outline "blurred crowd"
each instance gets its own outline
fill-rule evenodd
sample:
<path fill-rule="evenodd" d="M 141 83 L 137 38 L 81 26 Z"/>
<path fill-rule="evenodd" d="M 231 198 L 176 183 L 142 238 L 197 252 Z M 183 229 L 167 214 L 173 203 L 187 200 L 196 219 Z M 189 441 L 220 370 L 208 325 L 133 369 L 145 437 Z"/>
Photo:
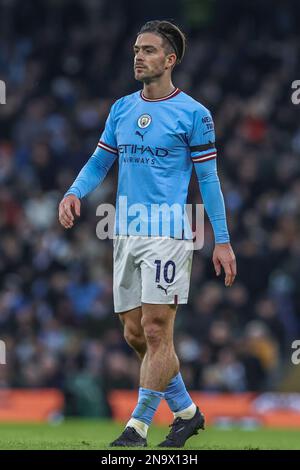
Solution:
<path fill-rule="evenodd" d="M 138 2 L 107 1 L 8 0 L 0 4 L 0 79 L 7 83 L 6 105 L 0 105 L 0 336 L 7 346 L 7 366 L 0 365 L 0 387 L 57 387 L 65 392 L 68 414 L 104 415 L 110 412 L 106 398 L 110 389 L 138 387 L 139 360 L 123 339 L 121 324 L 113 310 L 112 295 L 112 242 L 96 238 L 96 206 L 102 202 L 114 202 L 118 167 L 113 167 L 103 184 L 82 203 L 82 215 L 72 230 L 66 231 L 58 224 L 57 211 L 59 201 L 95 148 L 113 100 L 142 87 L 133 78 L 131 51 L 136 32 L 145 20 L 168 17 L 168 0 L 160 10 L 156 1 L 152 2 L 152 10 L 147 17 Z M 291 102 L 292 82 L 300 77 L 299 42 L 300 7 L 296 2 L 193 0 L 176 2 L 176 16 L 172 16 L 188 34 L 187 56 L 174 75 L 174 84 L 211 109 L 216 127 L 219 172 L 226 204 L 231 240 L 237 257 L 238 276 L 233 287 L 226 290 L 221 279 L 216 278 L 211 260 L 214 243 L 210 225 L 206 220 L 205 247 L 194 256 L 189 305 L 179 307 L 175 333 L 177 349 L 187 387 L 195 390 L 228 392 L 275 390 L 283 383 L 289 369 L 292 341 L 300 337 L 300 241 L 299 209 L 300 193 L 300 130 L 299 107 Z M 199 191 L 194 176 L 190 186 L 190 202 L 200 202 Z"/>

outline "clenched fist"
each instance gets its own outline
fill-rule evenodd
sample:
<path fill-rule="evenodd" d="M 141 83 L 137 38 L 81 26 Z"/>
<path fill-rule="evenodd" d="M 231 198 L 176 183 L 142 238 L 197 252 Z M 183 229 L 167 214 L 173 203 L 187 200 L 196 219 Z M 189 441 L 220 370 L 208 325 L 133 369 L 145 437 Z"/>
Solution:
<path fill-rule="evenodd" d="M 74 219 L 75 215 L 79 217 L 80 213 L 81 204 L 80 199 L 76 196 L 71 194 L 62 199 L 59 205 L 59 220 L 62 226 L 67 229 L 72 227 L 74 224 Z"/>

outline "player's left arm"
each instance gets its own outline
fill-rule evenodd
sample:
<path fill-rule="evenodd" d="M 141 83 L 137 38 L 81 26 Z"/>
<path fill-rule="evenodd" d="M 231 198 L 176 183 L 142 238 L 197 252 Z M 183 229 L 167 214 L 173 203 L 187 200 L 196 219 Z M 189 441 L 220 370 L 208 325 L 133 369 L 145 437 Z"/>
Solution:
<path fill-rule="evenodd" d="M 221 274 L 222 266 L 225 272 L 225 287 L 231 287 L 237 274 L 236 261 L 234 253 L 230 243 L 230 239 L 227 226 L 226 215 L 224 200 L 218 175 L 216 162 L 217 152 L 215 144 L 215 136 L 213 120 L 208 110 L 206 112 L 200 111 L 195 114 L 193 130 L 189 141 L 191 155 L 198 181 L 203 202 L 214 232 L 215 242 L 215 246 L 213 254 L 213 262 L 217 277 Z"/>

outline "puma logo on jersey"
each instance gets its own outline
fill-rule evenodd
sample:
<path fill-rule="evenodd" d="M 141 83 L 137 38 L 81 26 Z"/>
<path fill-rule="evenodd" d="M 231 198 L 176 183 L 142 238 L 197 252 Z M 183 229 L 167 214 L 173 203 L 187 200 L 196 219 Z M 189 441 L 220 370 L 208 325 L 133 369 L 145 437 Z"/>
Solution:
<path fill-rule="evenodd" d="M 139 131 L 138 130 L 134 133 L 137 135 L 141 137 L 141 138 L 143 142 L 144 136 L 147 132 L 147 131 L 143 134 Z"/>
<path fill-rule="evenodd" d="M 157 289 L 158 288 L 165 291 L 166 296 L 167 294 L 167 290 L 169 286 L 165 288 L 163 286 L 159 285 L 157 285 Z"/>

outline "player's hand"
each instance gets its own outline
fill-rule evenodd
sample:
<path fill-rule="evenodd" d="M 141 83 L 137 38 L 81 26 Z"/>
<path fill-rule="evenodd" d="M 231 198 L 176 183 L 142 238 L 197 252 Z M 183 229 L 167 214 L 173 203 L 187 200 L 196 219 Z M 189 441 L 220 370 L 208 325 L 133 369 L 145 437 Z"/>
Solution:
<path fill-rule="evenodd" d="M 74 225 L 75 214 L 78 218 L 80 216 L 80 212 L 81 204 L 80 199 L 76 196 L 71 194 L 62 199 L 59 205 L 59 221 L 63 227 L 67 229 L 70 228 Z"/>
<path fill-rule="evenodd" d="M 217 276 L 221 275 L 222 266 L 225 272 L 225 287 L 231 287 L 235 279 L 237 273 L 236 260 L 235 255 L 231 246 L 230 243 L 223 243 L 221 244 L 216 244 L 213 254 L 213 262 Z"/>

